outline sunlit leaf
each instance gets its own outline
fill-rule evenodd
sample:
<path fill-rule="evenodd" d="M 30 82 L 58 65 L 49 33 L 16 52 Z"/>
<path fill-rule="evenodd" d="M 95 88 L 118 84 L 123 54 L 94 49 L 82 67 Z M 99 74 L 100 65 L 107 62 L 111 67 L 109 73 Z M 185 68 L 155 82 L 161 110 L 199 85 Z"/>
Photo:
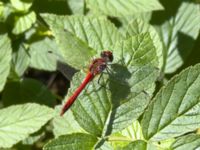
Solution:
<path fill-rule="evenodd" d="M 53 33 L 55 37 L 57 43 L 65 60 L 65 62 L 74 67 L 78 69 L 84 68 L 82 67 L 87 64 L 96 53 L 109 48 L 118 41 L 122 39 L 122 34 L 121 36 L 114 25 L 104 18 L 85 17 L 81 16 L 71 16 L 73 17 L 65 16 L 58 16 L 46 14 L 47 15 L 43 15 L 44 18 L 50 26 Z"/>
<path fill-rule="evenodd" d="M 144 135 L 146 139 L 156 140 L 157 141 L 178 136 L 196 129 L 200 126 L 199 119 L 200 88 L 200 64 L 190 67 L 183 71 L 168 82 L 168 84 L 160 90 L 147 110 L 144 115 L 142 122 L 142 127 Z"/>
<path fill-rule="evenodd" d="M 122 135 L 131 139 L 134 140 L 144 139 L 142 132 L 142 129 L 138 121 L 134 121 L 136 122 L 132 122 L 134 123 L 132 124 L 123 130 L 119 132 L 122 134 Z"/>
<path fill-rule="evenodd" d="M 56 109 L 57 115 L 53 120 L 53 125 L 54 127 L 53 132 L 56 138 L 57 137 L 61 135 L 64 135 L 74 133 L 81 132 L 81 133 L 85 132 L 79 125 L 75 120 L 73 115 L 71 111 L 72 110 L 67 111 L 64 115 L 65 116 L 60 116 L 61 107 L 57 107 Z"/>
<path fill-rule="evenodd" d="M 13 53 L 12 60 L 12 70 L 16 76 L 17 75 L 19 77 L 21 77 L 24 73 L 28 67 L 30 62 L 29 54 L 27 48 L 26 49 L 25 45 L 20 45 L 19 49 Z"/>
<path fill-rule="evenodd" d="M 31 7 L 33 0 L 24 0 L 26 1 L 22 0 L 11 0 L 11 4 L 12 4 L 14 8 L 20 11 L 29 11 L 27 10 Z"/>
<path fill-rule="evenodd" d="M 190 134 L 179 138 L 172 144 L 171 148 L 175 150 L 182 150 L 186 149 L 184 150 L 189 149 L 187 150 L 192 149 L 199 149 L 200 147 L 200 135 L 194 134 Z"/>
<path fill-rule="evenodd" d="M 72 12 L 75 14 L 83 14 L 84 12 L 84 1 L 82 0 L 75 0 L 77 1 L 73 0 L 68 0 L 68 3 Z"/>
<path fill-rule="evenodd" d="M 147 148 L 147 143 L 146 142 L 141 140 L 137 140 L 137 141 L 132 142 L 122 149 L 123 150 L 146 150 Z"/>
<path fill-rule="evenodd" d="M 74 150 L 78 149 L 85 150 L 92 150 L 94 146 L 97 141 L 97 138 L 92 136 L 92 135 L 80 133 L 75 133 L 77 134 L 73 134 L 62 136 L 60 136 L 60 137 L 49 142 L 45 145 L 43 149 L 46 150 L 70 150 L 74 149 Z"/>
<path fill-rule="evenodd" d="M 154 28 L 154 27 L 143 21 L 139 19 L 134 19 L 134 20 L 130 22 L 127 26 L 126 31 L 126 35 L 128 39 L 129 37 L 144 33 L 149 33 L 151 37 L 151 38 L 153 41 L 153 43 L 156 49 L 156 54 L 158 58 L 159 62 L 159 68 L 161 68 L 163 64 L 163 59 L 162 44 L 158 34 Z"/>
<path fill-rule="evenodd" d="M 110 16 L 120 16 L 131 15 L 135 13 L 152 11 L 155 10 L 163 9 L 162 5 L 156 0 L 125 0 L 127 1 L 121 0 L 87 0 L 88 7 L 92 10 L 99 13 L 103 13 Z"/>
<path fill-rule="evenodd" d="M 55 40 L 49 38 L 45 38 L 38 41 L 31 43 L 29 52 L 30 56 L 30 66 L 34 68 L 42 70 L 55 71 L 57 68 L 57 62 L 59 59 L 59 51 L 57 46 L 55 42 Z"/>
<path fill-rule="evenodd" d="M 16 16 L 16 19 L 14 27 L 12 31 L 14 34 L 19 34 L 24 32 L 30 28 L 36 21 L 36 16 L 35 12 L 32 11 L 27 14 L 20 16 Z"/>
<path fill-rule="evenodd" d="M 20 141 L 26 138 L 30 134 L 37 131 L 38 130 L 48 121 L 52 118 L 54 114 L 53 110 L 45 106 L 43 106 L 36 104 L 26 104 L 22 105 L 17 105 L 13 106 L 3 109 L 0 110 L 0 146 L 6 148 L 10 147 Z"/>
<path fill-rule="evenodd" d="M 83 129 L 90 133 L 98 136 L 107 135 L 111 134 L 112 132 L 116 132 L 128 126 L 142 114 L 145 108 L 148 104 L 151 96 L 154 89 L 154 83 L 157 77 L 158 71 L 155 66 L 159 65 L 158 64 L 158 59 L 156 55 L 156 51 L 152 41 L 149 34 L 141 34 L 126 40 L 121 43 L 116 43 L 113 53 L 116 58 L 114 59 L 116 63 L 111 66 L 111 68 L 113 71 L 113 75 L 107 76 L 105 75 L 103 79 L 103 83 L 106 87 L 97 84 L 98 79 L 94 79 L 87 87 L 78 98 L 75 103 L 72 107 L 72 111 L 75 118 Z M 68 96 L 70 96 L 83 80 L 85 73 L 79 73 L 74 76 L 72 82 L 72 86 L 69 91 Z"/>
<path fill-rule="evenodd" d="M 195 39 L 197 39 L 198 34 L 199 32 L 200 26 L 199 21 L 200 23 L 200 15 L 199 6 L 193 3 L 177 1 L 173 3 L 169 3 L 169 5 L 171 4 L 172 6 L 168 6 L 170 9 L 167 11 L 163 13 L 158 14 L 159 18 L 156 19 L 159 21 L 164 18 L 168 20 L 164 22 L 164 23 L 159 26 L 160 25 L 154 25 L 156 26 L 161 39 L 163 44 L 165 64 L 164 69 L 166 73 L 171 73 L 175 71 L 181 66 L 182 66 L 188 57 L 194 45 Z M 165 16 L 167 13 L 171 14 L 173 9 L 171 10 L 171 7 L 176 4 L 177 2 L 181 4 L 180 5 L 178 9 L 176 14 L 171 17 Z"/>
<path fill-rule="evenodd" d="M 0 37 L 1 41 L 0 39 L 0 90 L 1 92 L 6 82 L 10 69 L 11 53 L 12 49 L 11 48 L 11 44 L 9 39 L 7 35 L 8 34 L 1 34 Z"/>

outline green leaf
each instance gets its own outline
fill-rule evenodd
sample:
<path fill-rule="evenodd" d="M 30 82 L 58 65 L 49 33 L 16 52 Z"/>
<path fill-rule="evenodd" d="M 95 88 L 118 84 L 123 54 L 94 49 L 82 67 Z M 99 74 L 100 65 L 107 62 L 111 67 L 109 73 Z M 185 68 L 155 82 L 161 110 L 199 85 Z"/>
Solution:
<path fill-rule="evenodd" d="M 169 18 L 167 15 L 168 20 L 164 22 L 161 26 L 156 26 L 163 44 L 164 52 L 165 65 L 164 68 L 166 73 L 172 73 L 178 69 L 186 60 L 191 52 L 192 49 L 194 45 L 195 39 L 197 39 L 198 34 L 200 27 L 199 23 L 200 21 L 200 15 L 199 6 L 193 3 L 185 2 L 181 2 L 180 1 L 181 5 L 178 9 L 176 14 Z M 157 15 L 163 18 L 167 17 L 162 15 L 164 14 L 163 13 L 159 13 L 161 14 Z M 172 14 L 171 9 L 172 6 L 168 6 L 170 7 L 169 12 L 164 13 L 165 14 L 168 13 Z M 175 5 L 172 2 L 171 5 Z M 156 19 L 159 20 L 161 19 Z"/>
<path fill-rule="evenodd" d="M 29 55 L 29 54 L 26 47 L 24 46 L 26 45 L 20 45 L 19 49 L 13 53 L 12 60 L 12 71 L 14 71 L 14 74 L 18 76 L 19 77 L 21 77 L 24 73 L 28 67 L 30 62 Z"/>
<path fill-rule="evenodd" d="M 110 124 L 111 125 L 112 123 L 112 127 L 108 126 L 107 130 L 108 134 L 112 128 L 112 132 L 116 132 L 122 129 L 123 129 L 129 125 L 134 121 L 141 115 L 148 104 L 153 91 L 154 91 L 154 83 L 156 79 L 156 77 L 158 73 L 156 69 L 153 67 L 148 65 L 143 67 L 138 67 L 136 66 L 127 71 L 128 72 L 118 69 L 120 73 L 115 81 L 110 85 L 111 87 L 111 91 L 112 93 L 111 98 L 113 106 L 111 111 L 111 115 L 109 116 Z M 126 73 L 131 74 L 130 78 L 126 76 L 124 77 L 127 78 L 123 84 L 123 81 L 119 78 L 121 75 L 123 71 L 126 75 Z"/>
<path fill-rule="evenodd" d="M 123 150 L 146 150 L 147 148 L 147 143 L 146 142 L 141 140 L 137 140 L 137 141 L 132 142 L 122 149 Z"/>
<path fill-rule="evenodd" d="M 72 111 L 76 121 L 77 121 L 82 128 L 88 132 L 98 136 L 101 136 L 104 125 L 107 117 L 111 108 L 109 100 L 110 98 L 109 91 L 107 91 L 103 88 L 100 89 L 100 86 L 98 85 L 96 80 L 95 80 L 87 86 L 87 88 L 81 93 L 76 101 L 71 108 Z M 85 76 L 85 73 L 80 72 L 82 73 L 79 73 L 75 74 L 72 80 L 72 85 L 73 85 L 68 92 L 68 96 L 64 99 L 68 99 L 66 98 L 72 95 L 72 94 L 75 90 L 80 84 Z"/>
<path fill-rule="evenodd" d="M 28 137 L 28 135 L 38 130 L 48 121 L 53 117 L 54 113 L 54 111 L 48 107 L 42 106 L 35 104 L 26 104 L 22 105 L 17 105 L 13 106 L 3 109 L 0 110 L 0 143 L 1 147 L 6 148 L 8 148 L 20 141 Z"/>
<path fill-rule="evenodd" d="M 73 114 L 72 114 L 71 110 L 67 111 L 64 115 L 65 116 L 60 116 L 60 113 L 61 107 L 56 107 L 56 113 L 57 111 L 56 115 L 53 120 L 53 132 L 56 138 L 57 137 L 63 135 L 75 133 L 80 132 L 82 133 L 85 132 L 79 125 L 74 118 Z"/>
<path fill-rule="evenodd" d="M 172 149 L 175 150 L 184 150 L 189 149 L 187 150 L 192 149 L 199 149 L 200 147 L 200 135 L 192 134 L 188 134 L 190 135 L 183 136 L 177 139 L 176 140 L 171 146 Z"/>
<path fill-rule="evenodd" d="M 144 33 L 146 34 L 138 34 L 127 39 L 121 42 L 116 43 L 116 44 L 113 48 L 113 54 L 115 57 L 115 61 L 117 61 L 117 63 L 120 59 L 127 67 L 138 66 L 139 66 L 150 65 L 157 67 L 159 66 L 158 62 L 158 58 L 154 44 L 152 39 L 149 33 Z"/>
<path fill-rule="evenodd" d="M 4 5 L 1 1 L 0 4 L 0 18 L 3 18 Z"/>
<path fill-rule="evenodd" d="M 29 52 L 30 54 L 30 66 L 37 69 L 51 71 L 55 71 L 57 67 L 57 63 L 59 55 L 59 52 L 58 47 L 55 42 L 55 40 L 48 38 L 44 38 L 44 39 L 37 41 L 33 43 L 31 43 Z"/>
<path fill-rule="evenodd" d="M 139 140 L 139 139 L 143 140 L 144 138 L 142 133 L 142 129 L 139 122 L 137 120 L 132 123 L 134 124 L 132 124 L 126 128 L 121 131 L 120 130 L 121 135 L 122 135 L 129 138 L 133 140 Z"/>
<path fill-rule="evenodd" d="M 128 38 L 132 36 L 134 36 L 140 34 L 149 33 L 151 38 L 153 41 L 153 43 L 156 49 L 156 54 L 158 58 L 159 64 L 159 68 L 161 68 L 163 64 L 163 59 L 162 48 L 162 44 L 160 39 L 159 36 L 156 31 L 152 26 L 145 22 L 139 19 L 135 19 L 129 23 L 126 30 L 126 37 Z"/>
<path fill-rule="evenodd" d="M 154 91 L 154 83 L 156 79 L 158 74 L 158 70 L 154 66 L 158 65 L 156 54 L 155 56 L 156 51 L 152 41 L 149 34 L 141 34 L 143 35 L 138 35 L 122 42 L 117 44 L 113 49 L 116 49 L 113 52 L 116 57 L 114 59 L 116 63 L 111 66 L 113 71 L 113 75 L 107 76 L 105 75 L 102 81 L 103 87 L 97 84 L 97 79 L 94 79 L 80 95 L 76 101 L 73 105 L 71 109 L 75 118 L 78 122 L 82 128 L 88 132 L 97 136 L 102 136 L 111 134 L 112 132 L 116 132 L 128 126 L 142 114 L 145 108 L 148 104 L 153 91 Z M 68 98 L 80 84 L 85 76 L 85 74 L 81 73 L 76 73 L 72 81 L 72 86 L 68 93 Z"/>
<path fill-rule="evenodd" d="M 104 141 L 103 144 L 102 144 L 98 146 L 98 143 L 95 147 L 95 149 L 98 150 L 114 150 L 114 148 L 106 141 Z"/>
<path fill-rule="evenodd" d="M 148 141 L 147 144 L 147 148 L 144 150 L 174 150 L 170 148 L 171 144 L 176 140 L 172 139 L 167 139 L 167 140 L 156 142 Z"/>
<path fill-rule="evenodd" d="M 103 13 L 110 16 L 123 16 L 132 15 L 136 13 L 145 12 L 163 9 L 163 8 L 160 3 L 156 0 L 125 0 L 127 1 L 121 0 L 86 0 L 87 4 L 90 9 L 98 13 Z"/>
<path fill-rule="evenodd" d="M 41 129 L 43 129 L 42 127 L 39 131 L 31 135 L 28 136 L 30 137 L 28 137 L 24 140 L 21 142 L 25 145 L 32 145 L 36 143 L 36 142 L 40 140 L 46 136 L 44 130 Z"/>
<path fill-rule="evenodd" d="M 120 25 L 119 27 L 120 31 L 123 31 L 121 32 L 126 33 L 126 30 L 128 33 L 127 26 L 133 27 L 132 26 L 134 25 L 138 31 L 142 31 L 142 27 L 140 30 L 140 25 L 139 27 L 136 23 L 135 25 L 136 21 L 137 21 L 139 25 L 139 21 L 142 25 L 143 24 L 146 26 L 145 24 L 147 24 L 147 28 L 149 26 L 151 28 L 152 28 L 149 24 L 150 19 L 151 21 L 152 16 L 152 12 L 144 12 L 142 13 L 134 13 L 134 15 L 125 16 L 121 17 L 116 17 L 117 21 L 119 21 Z"/>
<path fill-rule="evenodd" d="M 49 142 L 45 145 L 43 149 L 46 150 L 70 150 L 74 149 L 75 150 L 79 149 L 84 150 L 92 150 L 97 141 L 97 138 L 92 136 L 92 135 L 81 133 L 74 133 L 69 135 L 61 136 L 58 138 Z"/>
<path fill-rule="evenodd" d="M 156 149 L 161 150 L 173 150 L 170 148 L 171 144 L 175 141 L 175 138 L 169 138 L 171 139 L 164 140 L 157 142 L 148 142 L 148 146 L 149 150 L 151 150 L 152 148 L 152 150 Z"/>
<path fill-rule="evenodd" d="M 36 16 L 35 12 L 32 11 L 27 14 L 20 16 L 16 16 L 15 23 L 14 27 L 12 31 L 14 34 L 20 34 L 31 28 L 31 27 L 36 21 Z"/>
<path fill-rule="evenodd" d="M 84 1 L 82 0 L 75 0 L 77 1 L 71 0 L 66 1 L 68 2 L 70 9 L 71 10 L 73 14 L 84 14 Z"/>
<path fill-rule="evenodd" d="M 121 131 L 118 132 L 113 134 L 109 137 L 109 140 L 112 145 L 114 148 L 115 149 L 119 149 L 129 144 L 130 142 L 138 140 L 144 140 L 144 138 L 142 134 L 142 130 L 140 125 L 138 121 L 137 120 L 135 121 L 129 126 Z"/>
<path fill-rule="evenodd" d="M 7 78 L 9 74 L 10 69 L 11 53 L 12 49 L 11 48 L 11 44 L 9 39 L 7 35 L 8 34 L 0 34 L 0 40 L 1 38 L 0 43 L 0 91 L 2 91 L 6 82 Z"/>
<path fill-rule="evenodd" d="M 64 57 L 66 63 L 78 69 L 82 68 L 92 57 L 94 54 L 105 49 L 109 49 L 115 42 L 121 40 L 122 37 L 114 26 L 114 25 L 104 18 L 85 17 L 81 16 L 65 16 L 47 15 L 43 15 L 44 18 L 50 26 L 51 29 L 54 35 L 58 45 Z"/>
<path fill-rule="evenodd" d="M 35 142 L 39 142 L 42 141 L 43 137 L 44 139 L 46 135 L 46 132 L 49 132 L 47 131 L 49 127 L 49 125 L 46 126 L 48 127 L 44 126 L 38 130 L 38 131 L 31 134 L 25 139 L 16 145 L 21 145 L 19 144 L 26 145 L 30 145 L 30 146 L 34 144 L 38 144 Z"/>
<path fill-rule="evenodd" d="M 11 8 L 9 3 L 4 3 L 0 2 L 0 20 L 1 22 L 5 22 L 8 20 L 6 20 L 14 11 L 14 10 L 12 7 Z"/>
<path fill-rule="evenodd" d="M 156 141 L 162 140 L 178 136 L 196 129 L 200 126 L 200 123 L 198 122 L 199 118 L 200 88 L 200 64 L 190 67 L 183 71 L 178 75 L 171 79 L 166 86 L 161 89 L 155 97 L 145 113 L 142 122 L 142 127 L 144 136 L 146 139 L 150 139 Z"/>
<path fill-rule="evenodd" d="M 113 149 L 120 149 L 120 150 L 124 147 L 127 146 L 131 141 L 132 143 L 132 140 L 119 134 L 111 134 L 113 135 L 109 136 L 109 140 L 108 140 L 111 145 L 112 145 Z"/>
<path fill-rule="evenodd" d="M 11 3 L 14 8 L 20 11 L 24 11 L 25 12 L 29 10 L 29 9 L 32 5 L 33 0 L 24 0 L 26 1 L 22 0 L 11 0 Z"/>
<path fill-rule="evenodd" d="M 28 102 L 35 102 L 40 104 L 44 104 L 49 106 L 53 106 L 55 103 L 55 98 L 47 88 L 46 86 L 45 86 L 40 82 L 36 80 L 32 79 L 25 79 L 19 82 L 9 82 L 5 87 L 5 89 L 3 93 L 2 98 L 4 105 L 9 106 L 7 105 L 18 104 L 22 104 Z"/>

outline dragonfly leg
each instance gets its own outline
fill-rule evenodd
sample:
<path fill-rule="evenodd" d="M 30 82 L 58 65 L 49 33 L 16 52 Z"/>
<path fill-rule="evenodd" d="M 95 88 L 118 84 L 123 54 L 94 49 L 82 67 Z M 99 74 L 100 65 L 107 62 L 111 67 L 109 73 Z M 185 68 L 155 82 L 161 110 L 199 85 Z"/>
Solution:
<path fill-rule="evenodd" d="M 114 77 L 114 74 L 112 70 L 108 67 L 106 69 L 107 74 L 112 77 L 113 75 Z"/>
<path fill-rule="evenodd" d="M 101 83 L 100 81 L 102 78 L 103 74 L 107 74 L 107 72 L 102 72 L 99 77 L 98 80 L 98 84 L 100 85 L 100 89 L 103 88 L 108 89 L 106 90 L 110 90 L 106 85 L 108 84 L 107 80 L 108 81 L 107 79 L 104 83 Z"/>
<path fill-rule="evenodd" d="M 103 73 L 101 73 L 99 79 L 98 77 L 98 82 L 96 83 L 100 84 L 100 80 L 102 77 Z"/>
<path fill-rule="evenodd" d="M 105 72 L 102 72 L 99 77 L 98 80 L 98 84 L 102 87 L 106 88 L 105 83 L 104 84 L 100 83 L 100 81 L 102 78 L 103 74 L 105 74 Z"/>

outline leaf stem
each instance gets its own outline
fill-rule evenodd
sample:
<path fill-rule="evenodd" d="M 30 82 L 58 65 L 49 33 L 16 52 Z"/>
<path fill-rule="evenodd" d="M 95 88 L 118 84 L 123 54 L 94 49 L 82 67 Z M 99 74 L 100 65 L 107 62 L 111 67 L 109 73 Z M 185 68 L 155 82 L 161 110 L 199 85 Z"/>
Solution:
<path fill-rule="evenodd" d="M 104 138 L 108 141 L 125 141 L 130 142 L 135 141 L 133 139 L 125 137 L 113 136 L 108 137 Z"/>

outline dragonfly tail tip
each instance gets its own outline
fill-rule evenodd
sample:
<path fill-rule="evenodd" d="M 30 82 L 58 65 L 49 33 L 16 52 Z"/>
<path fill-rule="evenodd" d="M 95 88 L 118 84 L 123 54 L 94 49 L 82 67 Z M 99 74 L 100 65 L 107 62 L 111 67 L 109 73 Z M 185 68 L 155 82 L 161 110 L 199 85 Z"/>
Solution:
<path fill-rule="evenodd" d="M 65 112 L 65 111 L 62 110 L 60 114 L 60 116 L 63 116 Z"/>

